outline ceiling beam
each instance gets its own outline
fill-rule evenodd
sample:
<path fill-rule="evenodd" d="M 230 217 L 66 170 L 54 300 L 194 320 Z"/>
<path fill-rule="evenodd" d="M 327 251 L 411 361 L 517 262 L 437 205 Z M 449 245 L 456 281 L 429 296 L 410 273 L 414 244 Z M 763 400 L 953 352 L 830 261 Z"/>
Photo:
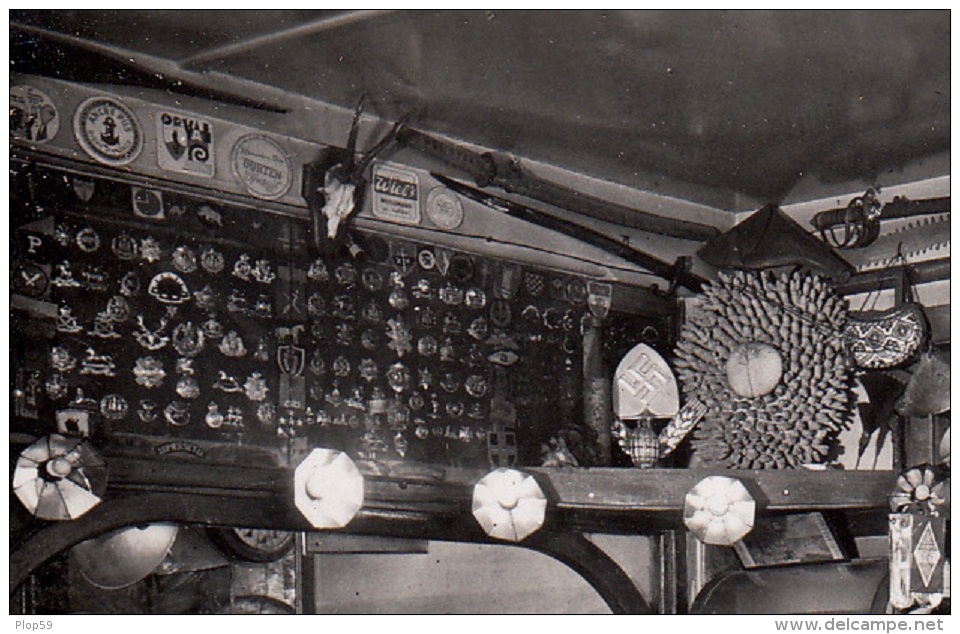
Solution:
<path fill-rule="evenodd" d="M 393 10 L 359 10 L 345 12 L 311 21 L 289 28 L 209 49 L 179 60 L 178 65 L 185 69 L 198 70 L 208 63 L 239 55 L 287 40 L 329 31 L 369 20 L 393 12 Z"/>

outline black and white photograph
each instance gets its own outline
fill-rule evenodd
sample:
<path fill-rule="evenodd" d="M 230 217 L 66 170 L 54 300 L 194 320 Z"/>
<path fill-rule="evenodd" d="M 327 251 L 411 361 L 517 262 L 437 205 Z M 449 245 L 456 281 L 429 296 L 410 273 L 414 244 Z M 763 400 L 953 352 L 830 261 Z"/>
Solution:
<path fill-rule="evenodd" d="M 951 10 L 486 9 L 129 9 L 9 9 L 9 296 L 8 631 L 124 632 L 155 615 L 181 615 L 207 628 L 232 615 L 682 615 L 698 628 L 717 623 L 737 631 L 942 629 L 950 620 L 950 320 Z M 554 623 L 519 618 L 514 627 L 545 629 Z"/>

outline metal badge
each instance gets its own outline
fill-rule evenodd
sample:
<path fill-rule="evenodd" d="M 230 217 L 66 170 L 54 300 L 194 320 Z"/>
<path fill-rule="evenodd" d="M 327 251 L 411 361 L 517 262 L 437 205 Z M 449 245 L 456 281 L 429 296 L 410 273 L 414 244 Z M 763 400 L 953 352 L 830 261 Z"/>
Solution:
<path fill-rule="evenodd" d="M 371 299 L 369 303 L 361 310 L 361 318 L 365 321 L 372 323 L 382 323 L 384 319 L 384 314 L 379 304 L 375 299 Z"/>
<path fill-rule="evenodd" d="M 256 348 L 252 355 L 254 359 L 261 362 L 265 362 L 269 361 L 269 343 L 267 337 L 260 337 Z"/>
<path fill-rule="evenodd" d="M 407 403 L 409 407 L 412 411 L 418 411 L 422 410 L 425 405 L 424 397 L 418 392 L 414 392 L 408 399 Z"/>
<path fill-rule="evenodd" d="M 120 293 L 125 296 L 129 297 L 133 297 L 139 294 L 141 284 L 139 276 L 133 271 L 129 271 L 120 279 Z"/>
<path fill-rule="evenodd" d="M 439 351 L 441 361 L 456 361 L 456 351 L 453 345 L 451 337 L 446 337 Z"/>
<path fill-rule="evenodd" d="M 177 359 L 175 370 L 177 374 L 191 376 L 195 374 L 193 363 L 194 359 L 182 357 Z"/>
<path fill-rule="evenodd" d="M 237 406 L 228 406 L 226 415 L 224 419 L 224 425 L 231 427 L 243 427 L 243 410 Z"/>
<path fill-rule="evenodd" d="M 245 345 L 241 337 L 235 330 L 230 330 L 223 338 L 218 348 L 223 355 L 233 358 L 237 358 L 245 356 L 247 352 Z"/>
<path fill-rule="evenodd" d="M 86 265 L 81 272 L 83 279 L 83 286 L 88 290 L 98 292 L 107 291 L 107 274 L 104 268 L 98 265 L 92 266 Z"/>
<path fill-rule="evenodd" d="M 348 323 L 340 323 L 335 325 L 335 337 L 337 344 L 346 347 L 348 347 L 352 345 L 355 334 L 355 330 L 352 324 Z"/>
<path fill-rule="evenodd" d="M 212 388 L 226 393 L 239 393 L 243 391 L 243 389 L 235 377 L 222 370 L 218 370 L 218 378 L 212 386 Z"/>
<path fill-rule="evenodd" d="M 433 299 L 434 293 L 430 281 L 424 278 L 420 278 L 412 287 L 412 293 L 414 298 L 420 300 L 429 300 Z"/>
<path fill-rule="evenodd" d="M 612 285 L 605 283 L 590 281 L 587 284 L 587 303 L 591 313 L 595 316 L 600 319 L 604 318 L 609 312 L 612 302 Z"/>
<path fill-rule="evenodd" d="M 83 101 L 76 111 L 73 123 L 75 137 L 84 151 L 95 160 L 108 165 L 117 166 L 125 165 L 134 161 L 141 152 L 144 142 L 143 133 L 137 118 L 129 108 L 115 98 L 95 96 Z"/>
<path fill-rule="evenodd" d="M 64 373 L 68 373 L 74 370 L 76 366 L 77 360 L 65 347 L 59 346 L 55 346 L 51 349 L 50 356 L 50 366 L 58 372 Z"/>
<path fill-rule="evenodd" d="M 346 262 L 339 265 L 335 270 L 335 278 L 338 284 L 346 288 L 352 288 L 356 284 L 358 275 L 356 268 L 351 262 Z"/>
<path fill-rule="evenodd" d="M 162 362 L 157 358 L 150 356 L 140 357 L 135 363 L 133 373 L 137 384 L 149 389 L 156 388 L 161 386 L 166 375 Z"/>
<path fill-rule="evenodd" d="M 196 253 L 189 246 L 181 245 L 174 249 L 171 255 L 173 262 L 174 268 L 181 273 L 191 273 L 197 270 L 198 264 Z"/>
<path fill-rule="evenodd" d="M 322 294 L 318 292 L 313 292 L 307 299 L 307 311 L 309 316 L 314 317 L 320 317 L 324 315 L 326 311 L 326 303 Z"/>
<path fill-rule="evenodd" d="M 276 273 L 272 270 L 270 260 L 262 259 L 257 260 L 250 273 L 251 277 L 257 282 L 261 284 L 268 285 L 272 283 L 277 277 Z"/>
<path fill-rule="evenodd" d="M 458 334 L 462 331 L 463 327 L 459 316 L 454 313 L 445 313 L 442 323 L 442 332 L 449 335 Z"/>
<path fill-rule="evenodd" d="M 164 409 L 164 417 L 167 422 L 174 426 L 184 426 L 188 424 L 190 416 L 188 403 L 184 401 L 174 400 L 169 403 Z"/>
<path fill-rule="evenodd" d="M 155 263 L 161 260 L 163 256 L 162 248 L 159 242 L 156 238 L 148 236 L 148 237 L 142 239 L 140 245 L 140 255 L 141 259 L 150 263 Z"/>
<path fill-rule="evenodd" d="M 375 292 L 381 289 L 384 284 L 384 277 L 379 271 L 373 268 L 366 268 L 361 275 L 362 284 L 369 292 Z"/>
<path fill-rule="evenodd" d="M 259 372 L 254 371 L 247 379 L 244 384 L 244 392 L 247 398 L 252 401 L 257 402 L 265 400 L 269 391 L 266 381 Z"/>
<path fill-rule="evenodd" d="M 417 383 L 418 387 L 424 391 L 428 391 L 433 387 L 435 380 L 432 371 L 428 368 L 418 368 L 418 376 Z"/>
<path fill-rule="evenodd" d="M 454 393 L 460 388 L 460 380 L 456 373 L 452 371 L 448 371 L 443 374 L 440 380 L 440 385 L 443 390 L 449 393 Z"/>
<path fill-rule="evenodd" d="M 352 321 L 356 319 L 356 310 L 353 297 L 346 294 L 335 296 L 333 303 L 332 316 L 345 321 Z"/>
<path fill-rule="evenodd" d="M 493 325 L 498 328 L 506 328 L 510 325 L 512 318 L 512 314 L 509 302 L 503 299 L 495 299 L 490 305 L 489 314 L 490 320 Z"/>
<path fill-rule="evenodd" d="M 175 390 L 177 395 L 186 399 L 192 399 L 197 398 L 200 394 L 200 388 L 199 384 L 195 378 L 191 376 L 181 376 L 177 382 Z"/>
<path fill-rule="evenodd" d="M 185 283 L 176 273 L 168 272 L 163 272 L 154 276 L 151 280 L 148 286 L 148 294 L 152 297 L 161 302 L 167 304 L 176 305 L 181 304 L 189 300 L 191 296 L 189 289 Z"/>
<path fill-rule="evenodd" d="M 390 243 L 390 258 L 395 270 L 405 277 L 412 271 L 417 261 L 417 254 L 415 248 L 409 243 L 399 241 Z"/>
<path fill-rule="evenodd" d="M 362 378 L 369 383 L 375 382 L 379 375 L 379 369 L 377 364 L 372 358 L 364 358 L 360 363 L 358 367 L 359 373 Z"/>
<path fill-rule="evenodd" d="M 317 376 L 323 376 L 326 372 L 325 352 L 317 348 L 312 354 L 308 366 L 310 372 Z"/>
<path fill-rule="evenodd" d="M 329 280 L 329 274 L 327 266 L 324 260 L 317 258 L 310 266 L 306 274 L 308 279 L 319 282 L 325 282 Z"/>
<path fill-rule="evenodd" d="M 203 205 L 199 206 L 196 210 L 196 214 L 199 220 L 208 227 L 215 228 L 223 228 L 224 225 L 222 213 L 209 205 Z"/>
<path fill-rule="evenodd" d="M 409 298 L 404 289 L 396 288 L 390 292 L 388 299 L 390 306 L 399 311 L 406 309 L 410 303 Z"/>
<path fill-rule="evenodd" d="M 361 334 L 361 344 L 362 348 L 369 351 L 379 348 L 381 336 L 376 332 L 370 329 L 366 329 Z"/>
<path fill-rule="evenodd" d="M 64 261 L 55 267 L 56 269 L 56 274 L 50 283 L 53 286 L 61 288 L 79 287 L 81 284 L 73 276 L 71 265 L 68 261 Z"/>
<path fill-rule="evenodd" d="M 208 339 L 220 339 L 223 335 L 223 327 L 219 321 L 213 315 L 203 323 L 202 328 L 203 335 Z"/>
<path fill-rule="evenodd" d="M 150 351 L 156 351 L 162 349 L 168 344 L 170 339 L 163 332 L 166 328 L 168 323 L 166 317 L 161 317 L 158 327 L 154 329 L 149 328 L 146 324 L 143 315 L 138 315 L 137 320 L 138 330 L 133 333 L 133 336 L 139 345 Z"/>
<path fill-rule="evenodd" d="M 480 402 L 475 402 L 470 405 L 467 411 L 467 417 L 476 420 L 484 420 L 486 417 L 483 406 Z"/>
<path fill-rule="evenodd" d="M 273 307 L 271 299 L 268 295 L 262 294 L 258 294 L 258 296 L 251 311 L 250 312 L 255 316 L 260 318 L 269 319 L 273 316 Z"/>
<path fill-rule="evenodd" d="M 453 401 L 446 404 L 445 409 L 447 415 L 453 418 L 457 418 L 463 415 L 465 410 L 464 404 L 459 401 Z"/>
<path fill-rule="evenodd" d="M 154 401 L 145 399 L 146 400 L 140 400 L 137 415 L 142 422 L 152 422 L 156 420 L 159 414 L 159 407 Z"/>
<path fill-rule="evenodd" d="M 339 377 L 347 377 L 350 373 L 351 365 L 348 359 L 340 354 L 334 361 L 332 367 L 334 374 Z"/>
<path fill-rule="evenodd" d="M 204 417 L 204 421 L 207 426 L 212 429 L 219 429 L 224 424 L 224 415 L 219 410 L 219 406 L 216 402 L 212 401 L 207 404 L 207 411 Z"/>
<path fill-rule="evenodd" d="M 490 362 L 503 367 L 509 367 L 515 364 L 519 359 L 517 353 L 511 350 L 497 350 L 489 355 L 488 359 Z"/>
<path fill-rule="evenodd" d="M 205 348 L 205 338 L 202 329 L 195 327 L 192 322 L 185 322 L 176 326 L 171 336 L 171 341 L 174 348 L 182 357 L 193 357 L 199 354 Z"/>
<path fill-rule="evenodd" d="M 86 333 L 92 336 L 103 339 L 112 339 L 119 338 L 122 336 L 116 330 L 116 323 L 108 312 L 102 311 L 95 317 L 93 327 Z"/>
<path fill-rule="evenodd" d="M 437 353 L 438 349 L 438 344 L 435 338 L 431 335 L 425 335 L 418 340 L 417 346 L 418 354 L 424 357 L 429 357 Z"/>
<path fill-rule="evenodd" d="M 520 266 L 514 263 L 506 262 L 501 262 L 499 266 L 498 277 L 493 289 L 494 296 L 499 299 L 511 299 L 516 296 L 520 284 L 521 274 Z"/>
<path fill-rule="evenodd" d="M 486 292 L 478 288 L 472 287 L 466 291 L 464 298 L 464 302 L 467 307 L 475 310 L 479 310 L 486 306 L 487 300 Z"/>
<path fill-rule="evenodd" d="M 248 310 L 248 301 L 244 292 L 237 289 L 232 289 L 227 299 L 227 308 L 228 312 L 237 313 L 246 313 Z M 209 306 L 208 310 L 214 307 L 212 291 L 210 293 L 206 299 L 202 300 L 198 296 L 197 300 L 198 304 L 204 303 Z M 208 285 L 204 290 L 210 290 Z"/>
<path fill-rule="evenodd" d="M 73 242 L 74 234 L 70 226 L 64 223 L 59 223 L 55 226 L 53 237 L 54 241 L 62 247 L 67 247 Z"/>
<path fill-rule="evenodd" d="M 388 326 L 387 335 L 390 340 L 388 347 L 396 353 L 400 359 L 408 352 L 412 351 L 412 336 L 410 331 L 403 320 L 399 315 L 388 320 Z"/>
<path fill-rule="evenodd" d="M 108 300 L 105 310 L 105 313 L 114 321 L 118 323 L 124 323 L 130 316 L 130 305 L 126 298 L 120 295 L 115 295 Z"/>
<path fill-rule="evenodd" d="M 69 388 L 69 384 L 65 377 L 57 371 L 48 376 L 44 384 L 47 395 L 51 400 L 57 401 L 67 396 Z"/>
<path fill-rule="evenodd" d="M 417 306 L 415 310 L 417 317 L 417 323 L 424 328 L 431 328 L 435 326 L 437 317 L 435 312 L 430 306 Z"/>
<path fill-rule="evenodd" d="M 127 261 L 135 259 L 139 253 L 139 244 L 136 239 L 131 236 L 128 233 L 124 232 L 113 238 L 111 242 L 111 249 L 118 259 Z"/>
<path fill-rule="evenodd" d="M 438 296 L 443 303 L 452 306 L 457 306 L 464 302 L 464 292 L 461 288 L 449 282 L 438 290 Z"/>
<path fill-rule="evenodd" d="M 200 257 L 200 266 L 207 272 L 211 274 L 218 274 L 224 270 L 225 266 L 225 258 L 218 250 L 211 246 L 207 246 L 202 251 Z"/>
<path fill-rule="evenodd" d="M 428 248 L 423 248 L 418 252 L 417 259 L 418 263 L 423 270 L 433 270 L 436 266 L 436 257 L 433 251 Z"/>
<path fill-rule="evenodd" d="M 234 264 L 233 269 L 231 274 L 235 277 L 244 281 L 250 281 L 252 276 L 253 266 L 251 263 L 250 257 L 247 253 L 242 253 Z"/>
<path fill-rule="evenodd" d="M 76 317 L 72 313 L 72 309 L 68 306 L 60 306 L 58 309 L 58 316 L 55 329 L 59 332 L 75 334 L 76 333 L 82 332 L 83 328 Z"/>
<path fill-rule="evenodd" d="M 400 394 L 409 390 L 412 380 L 412 376 L 410 370 L 404 364 L 397 362 L 390 366 L 386 374 L 388 384 L 395 393 Z"/>
<path fill-rule="evenodd" d="M 276 406 L 271 402 L 263 402 L 257 407 L 256 417 L 261 424 L 268 425 L 274 425 L 276 414 Z"/>
<path fill-rule="evenodd" d="M 466 380 L 464 384 L 466 390 L 469 395 L 479 399 L 484 396 L 488 389 L 487 379 L 480 375 L 470 375 Z"/>
<path fill-rule="evenodd" d="M 485 339 L 489 331 L 487 319 L 481 316 L 474 319 L 469 326 L 467 331 L 470 336 L 476 340 L 481 341 Z"/>

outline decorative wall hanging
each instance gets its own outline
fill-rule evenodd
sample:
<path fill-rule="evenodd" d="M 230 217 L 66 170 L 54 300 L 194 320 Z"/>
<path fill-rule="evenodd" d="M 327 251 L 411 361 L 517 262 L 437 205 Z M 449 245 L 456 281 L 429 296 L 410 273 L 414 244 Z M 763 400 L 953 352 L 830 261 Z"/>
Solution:
<path fill-rule="evenodd" d="M 863 195 L 852 199 L 845 209 L 822 212 L 815 215 L 811 222 L 819 231 L 823 241 L 836 248 L 858 248 L 870 245 L 879 236 L 880 226 L 880 218 L 882 207 L 874 191 L 871 187 Z M 840 226 L 843 230 L 839 236 L 837 231 Z"/>
<path fill-rule="evenodd" d="M 882 311 L 851 312 L 843 331 L 843 341 L 858 367 L 871 370 L 896 368 L 907 364 L 914 360 L 926 344 L 929 336 L 929 326 L 921 306 L 914 303 L 907 303 L 901 306 Z"/>
<path fill-rule="evenodd" d="M 850 374 L 840 335 L 846 320 L 846 306 L 821 277 L 794 272 L 788 275 L 737 272 L 720 274 L 718 282 L 705 288 L 699 308 L 683 327 L 677 344 L 675 365 L 686 399 L 700 401 L 707 410 L 691 441 L 696 458 L 705 464 L 737 468 L 785 468 L 829 461 L 839 432 L 851 424 L 854 404 Z M 759 395 L 770 387 L 775 374 L 780 374 L 773 390 Z M 732 356 L 734 382 L 729 381 Z"/>
<path fill-rule="evenodd" d="M 58 133 L 60 126 L 60 119 L 59 112 L 53 100 L 42 91 L 34 87 L 21 84 L 10 87 L 9 100 L 9 107 L 10 135 L 14 138 L 21 139 L 34 144 L 42 144 L 54 138 Z"/>
<path fill-rule="evenodd" d="M 250 194 L 262 199 L 275 200 L 286 194 L 293 182 L 293 173 L 291 163 L 284 150 L 276 141 L 262 135 L 251 134 L 241 138 L 235 143 L 231 155 L 231 162 L 234 175 Z"/>

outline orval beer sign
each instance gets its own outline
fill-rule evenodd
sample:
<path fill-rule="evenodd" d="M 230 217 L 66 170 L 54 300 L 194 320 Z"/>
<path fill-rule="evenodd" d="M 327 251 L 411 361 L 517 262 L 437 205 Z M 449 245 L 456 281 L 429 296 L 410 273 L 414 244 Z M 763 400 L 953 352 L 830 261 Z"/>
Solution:
<path fill-rule="evenodd" d="M 158 166 L 165 170 L 182 174 L 189 174 L 212 178 L 215 174 L 215 153 L 214 127 L 211 122 L 192 115 L 163 111 L 157 117 L 157 140 Z"/>

